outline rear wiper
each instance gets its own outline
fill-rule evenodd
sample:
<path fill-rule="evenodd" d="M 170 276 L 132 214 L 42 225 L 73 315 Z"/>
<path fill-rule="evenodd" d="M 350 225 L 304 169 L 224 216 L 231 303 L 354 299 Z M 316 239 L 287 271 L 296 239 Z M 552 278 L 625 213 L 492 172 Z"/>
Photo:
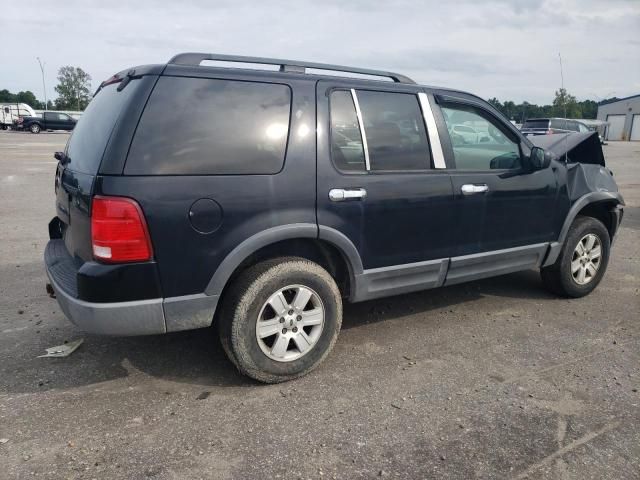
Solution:
<path fill-rule="evenodd" d="M 54 154 L 54 158 L 60 162 L 63 166 L 70 162 L 70 158 L 63 152 L 55 152 Z"/>
<path fill-rule="evenodd" d="M 135 69 L 131 69 L 133 70 L 129 70 L 118 86 L 117 89 L 118 92 L 122 91 L 129 83 L 132 79 L 137 79 L 142 78 L 142 75 L 136 75 L 136 73 Z"/>

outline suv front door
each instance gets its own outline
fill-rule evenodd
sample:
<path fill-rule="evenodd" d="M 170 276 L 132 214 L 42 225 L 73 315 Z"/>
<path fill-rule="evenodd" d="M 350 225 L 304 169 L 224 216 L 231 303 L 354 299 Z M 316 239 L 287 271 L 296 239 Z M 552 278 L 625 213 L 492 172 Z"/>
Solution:
<path fill-rule="evenodd" d="M 565 212 L 558 211 L 568 206 L 558 201 L 558 184 L 554 167 L 538 170 L 529 169 L 528 157 L 531 148 L 512 128 L 479 102 L 448 96 L 438 98 L 439 108 L 435 111 L 441 118 L 443 145 L 448 164 L 453 167 L 450 171 L 455 199 L 455 230 L 454 238 L 457 248 L 447 276 L 447 284 L 518 270 L 528 265 L 538 267 L 550 241 L 557 239 Z M 454 125 L 470 125 L 479 132 L 477 141 L 473 142 L 456 134 Z"/>
<path fill-rule="evenodd" d="M 347 242 L 354 247 L 361 261 L 363 271 L 354 273 L 362 276 L 357 292 L 350 292 L 354 299 L 374 298 L 379 293 L 399 293 L 442 285 L 451 252 L 451 229 L 453 198 L 450 178 L 445 169 L 434 169 L 433 151 L 442 162 L 442 153 L 432 116 L 433 130 L 428 131 L 424 121 L 432 114 L 426 96 L 420 98 L 417 86 L 401 85 L 373 87 L 352 81 L 320 81 L 317 86 L 317 217 L 321 239 Z"/>

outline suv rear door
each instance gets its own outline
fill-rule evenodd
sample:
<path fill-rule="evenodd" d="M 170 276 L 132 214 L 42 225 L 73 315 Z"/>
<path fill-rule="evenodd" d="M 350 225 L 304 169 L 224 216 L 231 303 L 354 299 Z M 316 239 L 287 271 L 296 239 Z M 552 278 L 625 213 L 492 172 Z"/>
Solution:
<path fill-rule="evenodd" d="M 427 132 L 418 87 L 406 85 L 375 85 L 337 80 L 319 82 L 317 86 L 318 122 L 317 165 L 317 215 L 321 238 L 336 232 L 349 240 L 357 250 L 363 265 L 365 276 L 394 282 L 402 292 L 441 284 L 452 249 L 450 231 L 453 198 L 450 179 L 445 169 L 434 169 L 433 152 L 442 160 L 439 140 L 435 146 L 431 135 L 438 132 Z M 375 297 L 375 284 L 368 289 L 359 299 Z"/>

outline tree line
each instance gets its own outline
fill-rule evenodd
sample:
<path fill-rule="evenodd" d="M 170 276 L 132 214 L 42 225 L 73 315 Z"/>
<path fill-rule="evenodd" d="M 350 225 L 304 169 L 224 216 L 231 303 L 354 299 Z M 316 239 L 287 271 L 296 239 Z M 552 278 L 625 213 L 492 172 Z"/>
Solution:
<path fill-rule="evenodd" d="M 33 92 L 29 91 L 21 91 L 17 93 L 12 93 L 6 89 L 0 90 L 0 103 L 25 103 L 38 110 L 68 110 L 83 111 L 86 107 L 91 99 L 91 76 L 79 67 L 64 66 L 59 69 L 57 77 L 58 83 L 54 88 L 58 96 L 54 101 L 48 100 L 46 106 L 43 101 L 39 101 Z"/>
<path fill-rule="evenodd" d="M 547 118 L 552 117 L 581 119 L 595 119 L 597 115 L 598 106 L 618 99 L 616 97 L 598 102 L 591 100 L 578 101 L 575 96 L 571 95 L 563 87 L 555 92 L 555 96 L 551 105 L 540 105 L 524 102 L 517 104 L 512 101 L 501 102 L 496 98 L 491 98 L 487 101 L 511 120 L 521 123 L 528 118 Z"/>

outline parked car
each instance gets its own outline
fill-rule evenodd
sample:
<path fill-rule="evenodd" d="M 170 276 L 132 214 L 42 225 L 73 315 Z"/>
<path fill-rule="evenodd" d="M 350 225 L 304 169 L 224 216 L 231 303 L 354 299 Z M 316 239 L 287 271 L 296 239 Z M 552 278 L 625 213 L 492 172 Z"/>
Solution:
<path fill-rule="evenodd" d="M 52 112 L 44 111 L 41 117 L 22 117 L 22 121 L 20 123 L 21 128 L 35 134 L 39 133 L 43 130 L 64 130 L 69 131 L 75 128 L 77 120 L 65 113 L 57 112 Z"/>
<path fill-rule="evenodd" d="M 535 119 L 526 119 L 520 130 L 523 134 L 527 136 L 576 132 L 587 132 L 591 130 L 583 123 L 577 120 L 558 118 L 537 118 Z"/>
<path fill-rule="evenodd" d="M 279 382 L 305 375 L 323 361 L 337 340 L 343 316 L 343 301 L 355 302 L 485 278 L 531 268 L 541 269 L 544 285 L 561 296 L 580 297 L 592 291 L 603 278 L 609 259 L 610 245 L 621 221 L 623 200 L 609 171 L 605 168 L 600 145 L 589 153 L 577 146 L 581 138 L 553 145 L 571 144 L 571 155 L 537 148 L 491 105 L 470 93 L 422 86 L 397 73 L 304 62 L 195 53 L 174 56 L 166 65 L 141 66 L 119 73 L 102 84 L 58 158 L 55 182 L 57 216 L 51 220 L 45 262 L 52 292 L 68 318 L 86 332 L 111 335 L 142 335 L 216 326 L 227 355 L 242 373 L 264 382 Z M 454 126 L 467 123 L 487 132 L 486 142 L 453 144 Z M 279 65 L 274 71 L 201 66 L 202 60 Z M 382 80 L 312 74 L 309 69 L 375 76 Z"/>

